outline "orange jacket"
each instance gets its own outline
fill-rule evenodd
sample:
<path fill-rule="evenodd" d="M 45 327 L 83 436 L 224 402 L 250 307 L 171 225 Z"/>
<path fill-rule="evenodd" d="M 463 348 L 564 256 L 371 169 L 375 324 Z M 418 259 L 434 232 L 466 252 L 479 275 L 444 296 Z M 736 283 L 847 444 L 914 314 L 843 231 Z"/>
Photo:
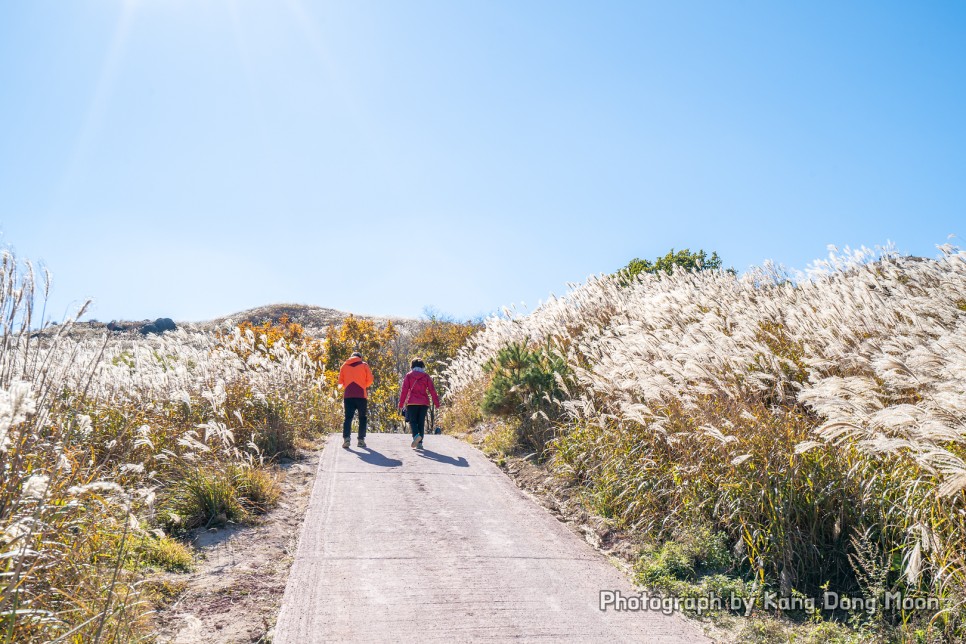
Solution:
<path fill-rule="evenodd" d="M 344 389 L 344 398 L 367 398 L 367 388 L 373 384 L 373 376 L 368 364 L 358 357 L 350 357 L 340 368 L 339 378 L 338 383 L 340 387 Z"/>

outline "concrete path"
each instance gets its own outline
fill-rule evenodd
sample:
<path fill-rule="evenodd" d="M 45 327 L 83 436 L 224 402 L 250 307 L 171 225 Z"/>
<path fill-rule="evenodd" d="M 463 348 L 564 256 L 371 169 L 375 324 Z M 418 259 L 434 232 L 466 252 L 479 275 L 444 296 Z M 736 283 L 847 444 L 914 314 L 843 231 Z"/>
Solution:
<path fill-rule="evenodd" d="M 600 590 L 620 590 L 625 596 L 638 594 L 617 569 L 541 507 L 525 496 L 506 475 L 469 444 L 447 436 L 427 436 L 422 453 L 411 449 L 408 435 L 375 433 L 367 438 L 367 448 L 341 449 L 341 435 L 331 435 L 325 447 L 273 639 L 277 644 L 304 644 L 316 642 L 468 642 L 473 641 L 616 642 L 705 642 L 699 628 L 678 617 L 649 612 L 599 611 Z"/>

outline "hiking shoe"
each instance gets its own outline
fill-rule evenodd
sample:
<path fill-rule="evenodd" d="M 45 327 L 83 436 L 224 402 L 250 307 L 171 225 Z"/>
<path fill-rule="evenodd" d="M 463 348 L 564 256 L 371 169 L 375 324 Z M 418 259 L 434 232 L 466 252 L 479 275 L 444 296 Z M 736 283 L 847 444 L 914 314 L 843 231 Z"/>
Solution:
<path fill-rule="evenodd" d="M 414 437 L 412 442 L 411 445 L 412 448 L 416 448 L 418 444 L 418 440 L 417 437 Z"/>
<path fill-rule="evenodd" d="M 357 442 L 357 446 L 360 448 L 366 448 L 366 445 L 365 440 L 360 438 Z"/>
<path fill-rule="evenodd" d="M 420 434 L 416 442 L 416 449 L 423 449 L 423 438 Z"/>
<path fill-rule="evenodd" d="M 345 449 L 349 449 L 350 445 L 350 440 L 349 438 L 345 438 L 343 442 L 342 447 Z"/>

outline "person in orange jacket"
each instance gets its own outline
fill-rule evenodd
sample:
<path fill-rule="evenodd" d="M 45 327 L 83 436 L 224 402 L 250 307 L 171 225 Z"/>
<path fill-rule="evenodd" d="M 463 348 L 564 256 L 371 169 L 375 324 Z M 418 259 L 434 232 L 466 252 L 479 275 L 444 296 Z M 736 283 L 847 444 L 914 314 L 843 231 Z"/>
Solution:
<path fill-rule="evenodd" d="M 436 409 L 440 407 L 439 399 L 432 379 L 425 371 L 425 363 L 420 359 L 414 359 L 411 364 L 411 371 L 405 376 L 401 388 L 399 403 L 399 408 L 403 411 L 412 431 L 413 440 L 411 447 L 422 450 L 425 422 L 431 398 Z"/>
<path fill-rule="evenodd" d="M 359 414 L 358 447 L 365 448 L 365 438 L 367 426 L 367 388 L 373 384 L 373 376 L 370 368 L 359 352 L 353 352 L 350 358 L 344 362 L 340 369 L 338 384 L 343 389 L 345 417 L 343 428 L 343 448 L 350 448 L 351 424 L 357 410 Z"/>

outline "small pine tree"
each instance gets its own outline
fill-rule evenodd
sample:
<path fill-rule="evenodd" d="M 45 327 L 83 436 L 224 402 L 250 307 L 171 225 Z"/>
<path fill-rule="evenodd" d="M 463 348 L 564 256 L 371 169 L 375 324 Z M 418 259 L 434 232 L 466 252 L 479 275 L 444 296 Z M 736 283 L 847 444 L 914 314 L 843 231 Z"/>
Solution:
<path fill-rule="evenodd" d="M 703 249 L 693 254 L 688 248 L 676 252 L 672 248 L 666 255 L 653 261 L 637 258 L 631 260 L 624 268 L 620 269 L 617 273 L 621 283 L 626 286 L 634 282 L 637 276 L 643 273 L 655 274 L 661 272 L 672 274 L 675 268 L 682 268 L 689 271 L 721 270 L 722 261 L 717 252 L 713 252 L 709 257 Z M 728 272 L 735 273 L 734 268 L 728 268 Z"/>

